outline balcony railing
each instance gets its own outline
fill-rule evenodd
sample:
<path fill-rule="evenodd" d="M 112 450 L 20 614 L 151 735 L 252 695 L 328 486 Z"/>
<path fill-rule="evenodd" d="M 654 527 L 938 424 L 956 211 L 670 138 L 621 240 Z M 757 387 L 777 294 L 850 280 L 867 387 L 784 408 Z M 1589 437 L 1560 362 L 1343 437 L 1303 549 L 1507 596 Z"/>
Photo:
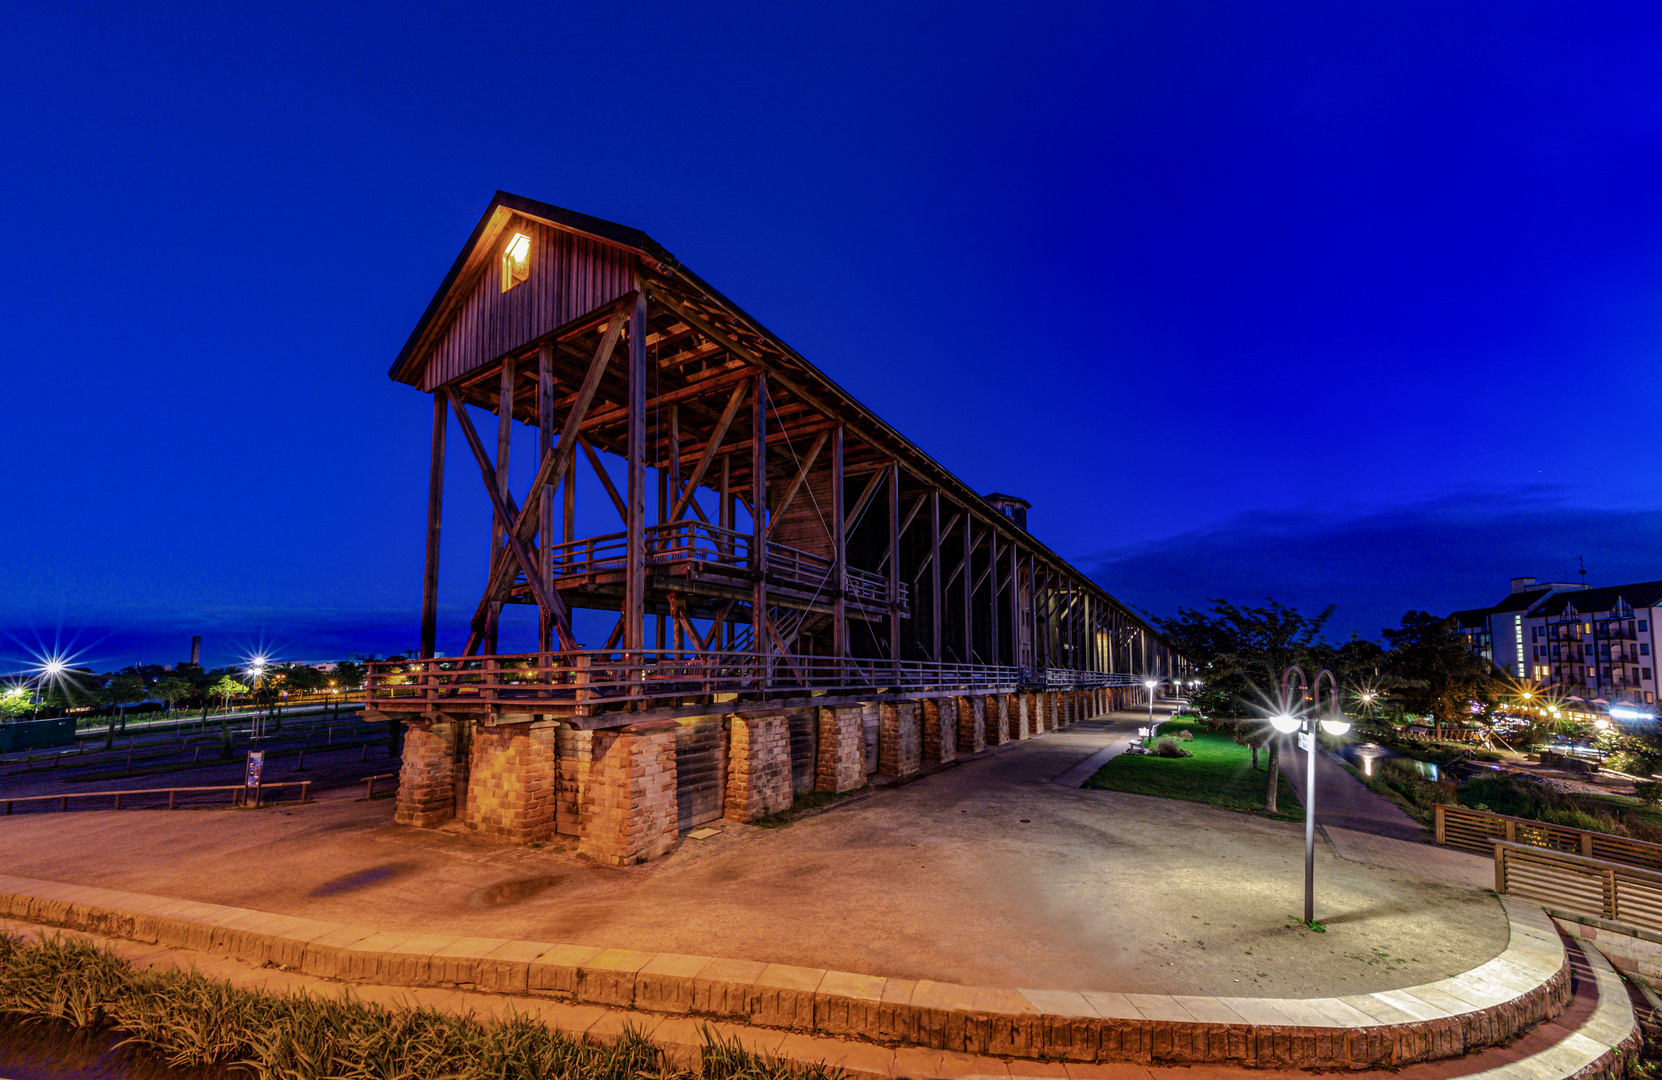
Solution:
<path fill-rule="evenodd" d="M 783 692 L 956 690 L 966 692 L 1033 686 L 1055 689 L 1132 685 L 1134 676 L 1102 672 L 1049 669 L 1041 673 L 1010 666 L 725 652 L 697 653 L 669 650 L 617 651 L 584 650 L 575 652 L 371 662 L 368 666 L 366 698 L 371 705 L 450 705 L 524 702 L 589 707 L 632 699 L 678 697 L 717 693 L 779 694 Z"/>
<path fill-rule="evenodd" d="M 683 521 L 645 528 L 645 559 L 647 566 L 665 566 L 684 563 L 698 564 L 705 572 L 748 572 L 753 568 L 751 535 L 694 520 Z M 555 579 L 621 571 L 627 566 L 627 533 L 613 533 L 555 545 L 550 552 Z M 835 562 L 822 556 L 771 541 L 767 545 L 767 573 L 770 580 L 829 597 L 834 591 Z M 890 604 L 888 578 L 850 566 L 847 571 L 846 598 L 861 605 L 884 608 Z M 908 609 L 909 591 L 903 582 L 894 601 L 903 612 Z"/>

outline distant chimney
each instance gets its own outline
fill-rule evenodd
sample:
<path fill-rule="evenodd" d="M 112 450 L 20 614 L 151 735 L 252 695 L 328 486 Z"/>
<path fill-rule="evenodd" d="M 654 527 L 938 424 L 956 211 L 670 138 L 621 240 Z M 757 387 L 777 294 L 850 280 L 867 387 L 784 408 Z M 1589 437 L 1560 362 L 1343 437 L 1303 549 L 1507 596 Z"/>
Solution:
<path fill-rule="evenodd" d="M 1536 584 L 1536 578 L 1532 577 L 1516 577 L 1511 579 L 1511 591 L 1513 594 L 1527 591 Z"/>
<path fill-rule="evenodd" d="M 996 493 L 985 495 L 985 500 L 1023 531 L 1027 530 L 1027 511 L 1032 505 L 1026 501 L 1014 496 Z"/>
<path fill-rule="evenodd" d="M 201 656 L 201 636 L 193 636 L 191 644 L 190 663 L 196 666 L 200 666 Z"/>

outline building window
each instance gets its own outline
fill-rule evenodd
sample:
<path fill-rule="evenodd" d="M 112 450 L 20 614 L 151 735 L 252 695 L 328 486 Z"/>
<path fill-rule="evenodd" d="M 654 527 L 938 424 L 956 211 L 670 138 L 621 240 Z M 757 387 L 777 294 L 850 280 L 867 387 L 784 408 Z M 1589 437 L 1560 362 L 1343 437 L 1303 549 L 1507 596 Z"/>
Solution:
<path fill-rule="evenodd" d="M 529 236 L 523 233 L 513 233 L 502 253 L 501 275 L 501 290 L 505 292 L 529 278 L 531 243 Z"/>
<path fill-rule="evenodd" d="M 1638 632 L 1648 632 L 1648 623 L 1645 619 L 1638 622 Z"/>
<path fill-rule="evenodd" d="M 1641 677 L 1643 681 L 1648 681 L 1651 679 L 1651 669 L 1647 667 L 1640 669 L 1642 673 Z"/>
<path fill-rule="evenodd" d="M 1644 655 L 1646 656 L 1650 655 L 1650 647 L 1649 643 L 1640 643 L 1639 648 L 1640 655 Z"/>

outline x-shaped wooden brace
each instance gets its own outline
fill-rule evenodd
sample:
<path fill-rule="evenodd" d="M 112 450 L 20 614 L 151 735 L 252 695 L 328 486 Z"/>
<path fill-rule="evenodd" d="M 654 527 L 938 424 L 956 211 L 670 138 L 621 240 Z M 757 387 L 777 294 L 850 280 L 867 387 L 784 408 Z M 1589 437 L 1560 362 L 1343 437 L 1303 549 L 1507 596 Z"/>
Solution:
<path fill-rule="evenodd" d="M 543 456 L 525 505 L 509 521 L 506 531 L 509 541 L 493 566 L 487 589 L 477 608 L 466 654 L 473 655 L 482 639 L 483 620 L 490 603 L 511 588 L 516 563 L 524 568 L 529 581 L 540 582 L 533 566 L 518 557 L 536 531 L 541 499 L 563 478 L 578 442 L 578 431 L 595 396 L 636 296 L 633 290 L 617 300 L 607 321 L 608 325 L 568 414 L 557 443 Z M 558 606 L 543 609 L 556 614 L 555 628 L 563 650 L 575 650 L 578 646 L 570 629 L 569 616 L 556 592 L 548 595 Z M 459 417 L 466 417 L 455 394 L 449 391 Z M 533 584 L 540 604 L 546 591 Z M 494 477 L 487 481 L 487 488 L 494 486 Z M 482 446 L 475 448 L 476 455 L 482 454 Z M 470 445 L 478 439 L 474 433 Z M 464 426 L 464 434 L 472 428 Z"/>

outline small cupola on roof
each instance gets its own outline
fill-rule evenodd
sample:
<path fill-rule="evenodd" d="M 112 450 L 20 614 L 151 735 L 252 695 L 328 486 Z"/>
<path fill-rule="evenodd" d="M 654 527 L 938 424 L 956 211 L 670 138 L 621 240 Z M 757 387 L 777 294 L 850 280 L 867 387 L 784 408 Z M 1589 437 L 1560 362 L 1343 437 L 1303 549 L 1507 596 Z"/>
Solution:
<path fill-rule="evenodd" d="M 1027 501 L 1015 496 L 997 493 L 991 493 L 984 496 L 985 500 L 1023 531 L 1027 531 L 1027 512 L 1032 506 Z"/>

